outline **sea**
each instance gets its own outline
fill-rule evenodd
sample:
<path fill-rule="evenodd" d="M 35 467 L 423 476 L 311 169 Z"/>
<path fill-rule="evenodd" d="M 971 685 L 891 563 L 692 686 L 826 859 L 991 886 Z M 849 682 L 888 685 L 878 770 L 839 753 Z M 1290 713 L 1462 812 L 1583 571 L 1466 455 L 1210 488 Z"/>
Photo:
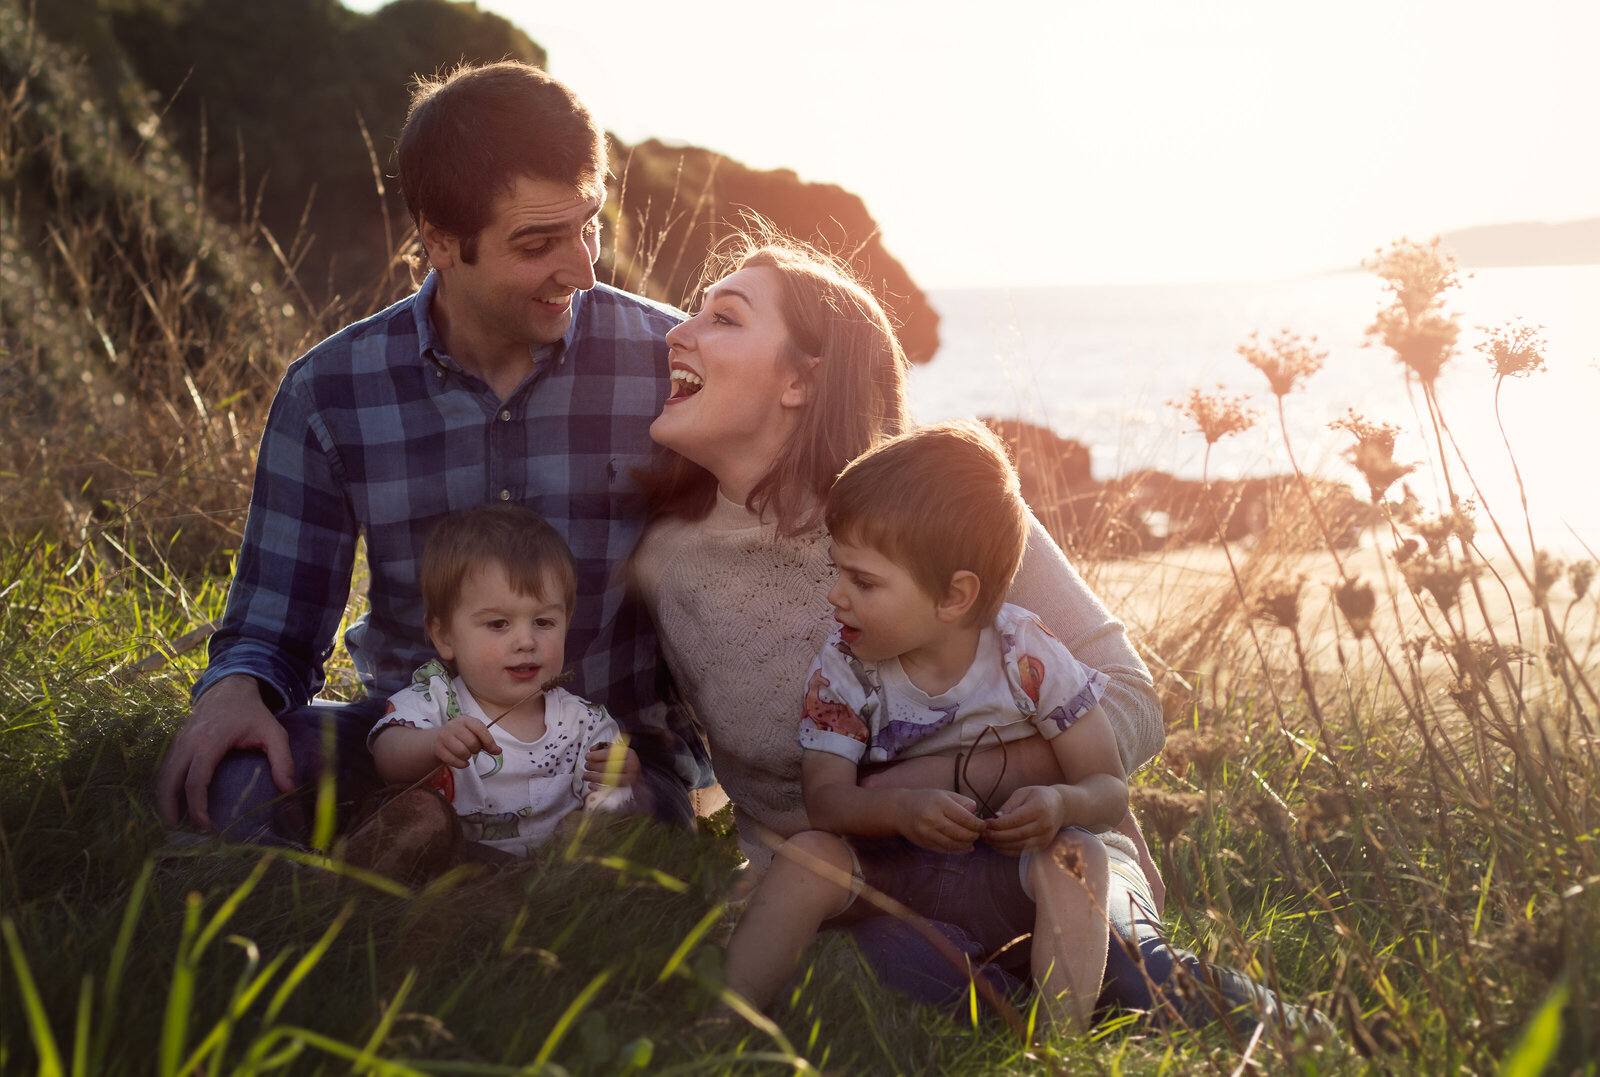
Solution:
<path fill-rule="evenodd" d="M 1148 467 L 1185 477 L 1237 478 L 1290 471 L 1284 428 L 1298 462 L 1310 472 L 1365 486 L 1343 455 L 1353 439 L 1328 425 L 1350 412 L 1400 427 L 1395 459 L 1421 465 L 1409 482 L 1426 506 L 1446 503 L 1437 465 L 1440 449 L 1420 394 L 1388 349 L 1367 340 L 1367 330 L 1388 298 L 1380 279 L 1360 269 L 1291 279 L 1182 285 L 933 290 L 928 297 L 941 317 L 939 351 L 910 377 L 911 411 L 922 422 L 973 415 L 1023 419 L 1088 445 L 1097 480 Z M 1437 383 L 1441 410 L 1466 466 L 1445 443 L 1454 482 L 1497 516 L 1522 531 L 1524 495 L 1536 542 L 1570 558 L 1600 554 L 1600 322 L 1600 265 L 1475 269 L 1446 295 L 1462 326 L 1461 343 Z M 1255 332 L 1264 339 L 1285 329 L 1309 338 L 1328 353 L 1323 367 L 1285 400 L 1283 425 L 1265 378 L 1236 351 Z M 1253 430 L 1219 441 L 1206 461 L 1204 441 L 1172 403 L 1196 387 L 1211 391 L 1245 394 L 1262 415 Z M 1502 382 L 1496 403 L 1495 377 L 1487 358 L 1475 348 L 1489 329 L 1510 323 L 1538 327 L 1545 344 L 1545 372 Z"/>

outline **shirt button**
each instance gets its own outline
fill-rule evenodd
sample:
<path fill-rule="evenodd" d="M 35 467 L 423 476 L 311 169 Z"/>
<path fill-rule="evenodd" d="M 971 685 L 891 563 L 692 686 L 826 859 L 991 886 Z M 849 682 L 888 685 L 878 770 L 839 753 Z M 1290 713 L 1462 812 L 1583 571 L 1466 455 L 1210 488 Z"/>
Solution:
<path fill-rule="evenodd" d="M 445 377 L 445 371 L 441 369 L 436 369 L 435 373 L 437 378 L 442 379 Z"/>
<path fill-rule="evenodd" d="M 500 421 L 507 422 L 511 420 L 511 414 L 509 410 L 503 410 L 499 416 Z"/>
<path fill-rule="evenodd" d="M 503 501 L 509 501 L 511 498 L 511 492 L 507 489 L 503 489 L 500 493 L 500 499 Z"/>

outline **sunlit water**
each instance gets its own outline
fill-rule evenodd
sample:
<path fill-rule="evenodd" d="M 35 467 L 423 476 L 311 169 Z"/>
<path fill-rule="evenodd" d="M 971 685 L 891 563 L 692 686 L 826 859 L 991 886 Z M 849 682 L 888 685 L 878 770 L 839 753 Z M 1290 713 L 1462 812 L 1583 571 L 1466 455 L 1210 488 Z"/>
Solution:
<path fill-rule="evenodd" d="M 1021 417 L 1089 445 L 1097 479 L 1145 466 L 1198 478 L 1205 444 L 1168 402 L 1197 386 L 1248 394 L 1263 414 L 1257 428 L 1219 443 L 1209 462 L 1213 478 L 1288 471 L 1289 463 L 1266 379 L 1235 352 L 1253 330 L 1265 337 L 1284 329 L 1315 337 L 1329 353 L 1325 367 L 1286 400 L 1289 432 L 1302 465 L 1322 474 L 1360 482 L 1340 453 L 1352 439 L 1326 425 L 1352 408 L 1369 419 L 1401 426 L 1395 458 L 1427 465 L 1438 452 L 1423 430 L 1421 397 L 1409 395 L 1402 369 L 1386 348 L 1365 345 L 1366 330 L 1387 294 L 1369 273 L 1356 271 L 1291 280 L 1219 285 L 938 291 L 929 296 L 942 317 L 940 353 L 911 377 L 911 408 L 922 421 L 973 415 Z M 1600 417 L 1600 266 L 1479 269 L 1450 295 L 1463 327 L 1460 350 L 1439 381 L 1443 409 L 1488 504 L 1502 523 L 1521 521 L 1519 492 L 1494 415 L 1494 380 L 1488 361 L 1472 347 L 1483 338 L 1478 326 L 1497 326 L 1517 317 L 1545 328 L 1547 372 L 1503 384 L 1499 410 L 1521 471 L 1538 542 L 1578 554 L 1581 542 L 1600 550 L 1600 492 L 1594 479 Z M 1436 495 L 1431 482 L 1419 476 L 1412 484 L 1425 499 Z"/>

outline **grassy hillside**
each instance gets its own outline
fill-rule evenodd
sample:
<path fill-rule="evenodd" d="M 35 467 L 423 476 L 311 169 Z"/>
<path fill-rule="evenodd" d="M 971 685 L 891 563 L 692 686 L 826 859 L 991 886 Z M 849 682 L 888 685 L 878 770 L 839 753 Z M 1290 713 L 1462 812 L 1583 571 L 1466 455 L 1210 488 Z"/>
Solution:
<path fill-rule="evenodd" d="M 912 1008 L 878 988 L 843 941 L 829 940 L 773 1014 L 718 1031 L 694 1025 L 716 993 L 735 856 L 725 815 L 694 836 L 631 823 L 575 832 L 527 867 L 490 876 L 460 872 L 417 892 L 349 871 L 337 858 L 188 843 L 164 833 L 147 793 L 155 762 L 182 712 L 209 622 L 219 613 L 263 408 L 284 360 L 355 311 L 306 288 L 293 245 L 205 198 L 154 98 L 139 89 L 96 5 L 73 45 L 45 36 L 15 0 L 0 3 L 0 413 L 0 1073 L 960 1073 L 1595 1073 L 1600 1023 L 1600 786 L 1595 562 L 1532 551 L 1522 519 L 1469 504 L 1473 491 L 1432 386 L 1441 365 L 1458 362 L 1449 261 L 1428 245 L 1399 244 L 1372 262 L 1393 293 L 1373 327 L 1418 397 L 1455 503 L 1429 510 L 1399 499 L 1393 434 L 1353 416 L 1347 429 L 1373 517 L 1357 554 L 1341 541 L 1314 476 L 1283 490 L 1272 530 L 1253 543 L 1213 547 L 1204 566 L 1082 558 L 1104 592 L 1162 596 L 1137 641 L 1159 679 L 1170 749 L 1139 777 L 1135 796 L 1170 887 L 1166 919 L 1177 941 L 1251 972 L 1336 1021 L 1339 1041 L 1185 1031 L 1118 1014 L 1083 1039 L 1024 1039 L 986 1010 L 953 1016 Z M 1247 353 L 1288 409 L 1315 384 L 1315 351 L 1286 336 Z M 1538 335 L 1507 329 L 1486 348 L 1485 394 L 1539 373 Z M 1211 444 L 1256 420 L 1227 398 L 1193 392 L 1174 415 Z M 1227 512 L 1203 483 L 1195 519 L 1224 532 Z"/>

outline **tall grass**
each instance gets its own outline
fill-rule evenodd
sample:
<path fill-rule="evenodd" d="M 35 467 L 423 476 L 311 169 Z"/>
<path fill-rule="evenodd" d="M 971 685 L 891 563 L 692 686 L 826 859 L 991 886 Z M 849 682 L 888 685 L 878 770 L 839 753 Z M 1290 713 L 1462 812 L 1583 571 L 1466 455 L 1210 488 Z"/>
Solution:
<path fill-rule="evenodd" d="M 1135 795 L 1171 889 L 1167 918 L 1176 939 L 1334 1017 L 1342 1042 L 1306 1042 L 1273 1030 L 1248 1041 L 1113 1018 L 1084 1040 L 1024 1045 L 993 1017 L 920 1012 L 880 990 L 841 939 L 828 940 L 774 1014 L 720 1036 L 691 1026 L 718 991 L 729 876 L 738 859 L 725 813 L 694 836 L 627 822 L 573 833 L 525 867 L 492 875 L 454 874 L 416 891 L 363 878 L 321 858 L 169 842 L 146 792 L 220 606 L 248 492 L 252 449 L 283 362 L 357 310 L 311 310 L 293 286 L 294 253 L 254 226 L 246 197 L 234 221 L 218 222 L 173 160 L 147 102 L 123 102 L 123 122 L 100 114 L 78 76 L 10 7 L 0 7 L 0 56 L 43 92 L 8 94 L 0 118 L 0 176 L 38 171 L 48 198 L 0 207 L 7 397 L 0 454 L 0 1071 L 52 1073 L 893 1073 L 1594 1072 L 1600 964 L 1595 839 L 1600 800 L 1594 565 L 1537 551 L 1516 506 L 1470 506 L 1472 475 L 1432 387 L 1441 366 L 1460 361 L 1447 300 L 1452 267 L 1435 247 L 1401 243 L 1372 263 L 1394 292 L 1373 328 L 1421 399 L 1450 501 L 1428 510 L 1394 495 L 1410 464 L 1393 460 L 1394 432 L 1351 415 L 1352 459 L 1368 480 L 1373 522 L 1361 550 L 1349 551 L 1333 485 L 1304 474 L 1276 491 L 1271 526 L 1253 545 L 1230 543 L 1216 588 L 1140 639 L 1157 673 L 1171 732 L 1168 752 L 1143 776 Z M 1267 373 L 1279 415 L 1314 378 L 1304 341 L 1246 341 L 1244 359 Z M 1125 506 L 1102 502 L 1079 516 L 1074 555 L 1091 560 L 1124 549 Z M 1488 347 L 1494 393 L 1535 368 L 1536 341 L 1510 330 Z M 1251 417 L 1202 392 L 1184 407 L 1210 443 Z M 1208 483 L 1189 533 L 1228 535 L 1233 504 Z M 1505 552 L 1488 555 L 1479 536 L 1494 532 Z"/>

